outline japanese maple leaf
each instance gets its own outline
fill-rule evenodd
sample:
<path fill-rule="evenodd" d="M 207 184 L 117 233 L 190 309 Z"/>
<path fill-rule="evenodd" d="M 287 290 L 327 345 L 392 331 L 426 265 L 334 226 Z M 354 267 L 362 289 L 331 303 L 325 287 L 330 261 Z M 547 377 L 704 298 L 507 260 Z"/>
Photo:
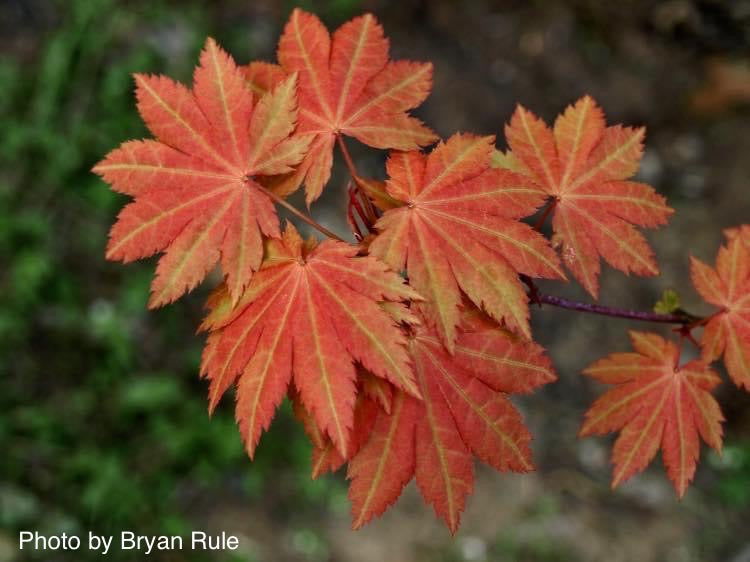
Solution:
<path fill-rule="evenodd" d="M 428 155 L 416 151 L 391 153 L 387 163 L 387 193 L 402 205 L 385 213 L 375 226 L 379 234 L 370 245 L 370 252 L 383 260 L 396 270 L 406 269 L 411 284 L 428 302 L 426 316 L 448 348 L 452 349 L 459 317 L 461 290 L 477 305 L 498 321 L 504 321 L 509 328 L 530 336 L 527 295 L 517 273 L 538 277 L 563 277 L 556 254 L 540 234 L 517 219 L 533 214 L 544 198 L 544 192 L 513 172 L 489 167 L 494 138 L 457 134 L 438 146 Z"/>
<path fill-rule="evenodd" d="M 402 279 L 373 257 L 357 257 L 358 247 L 335 241 L 326 241 L 320 244 L 302 241 L 293 226 L 288 225 L 281 240 L 270 239 L 267 243 L 267 256 L 261 269 L 255 274 L 234 310 L 213 300 L 214 310 L 204 326 L 212 329 L 203 358 L 202 373 L 210 379 L 210 410 L 214 408 L 224 391 L 237 380 L 236 416 L 251 459 L 261 433 L 269 424 L 292 379 L 304 406 L 312 415 L 320 429 L 330 437 L 344 458 L 348 455 L 355 397 L 355 361 L 377 376 L 414 395 L 419 395 L 405 347 L 404 333 L 378 302 L 420 298 Z"/>
<path fill-rule="evenodd" d="M 357 372 L 358 393 L 354 411 L 354 419 L 351 431 L 351 445 L 346 458 L 342 456 L 329 436 L 318 427 L 313 417 L 304 407 L 297 394 L 290 393 L 297 418 L 301 421 L 313 446 L 312 455 L 312 478 L 315 479 L 326 473 L 335 471 L 356 455 L 369 437 L 379 409 L 389 414 L 393 403 L 393 385 L 386 380 L 375 376 L 360 367 Z M 385 301 L 380 304 L 394 320 L 407 326 L 419 326 L 419 319 L 401 303 Z"/>
<path fill-rule="evenodd" d="M 254 61 L 243 67 L 241 67 L 244 73 L 247 85 L 250 89 L 255 100 L 260 98 L 278 86 L 287 76 L 286 72 L 279 65 L 260 61 Z"/>
<path fill-rule="evenodd" d="M 310 138 L 292 136 L 297 116 L 296 76 L 292 75 L 279 83 L 275 89 L 254 102 L 241 71 L 230 57 L 208 38 L 195 73 L 192 90 L 163 76 L 135 75 L 138 110 L 156 140 L 130 141 L 113 151 L 94 168 L 117 191 L 133 196 L 135 200 L 123 209 L 111 231 L 107 254 L 109 259 L 127 262 L 163 252 L 152 287 L 150 306 L 155 307 L 171 302 L 201 282 L 207 273 L 220 260 L 230 295 L 236 300 L 260 264 L 263 252 L 262 235 L 279 237 L 278 219 L 273 204 L 256 182 L 256 178 L 289 172 L 304 157 Z"/>
<path fill-rule="evenodd" d="M 678 346 L 652 333 L 630 332 L 634 353 L 615 353 L 587 368 L 584 373 L 603 383 L 617 385 L 598 399 L 586 413 L 580 436 L 603 434 L 620 430 L 613 452 L 614 473 L 612 483 L 613 488 L 647 467 L 660 448 L 667 473 L 679 496 L 683 496 L 694 475 L 699 454 L 699 434 L 709 446 L 720 452 L 722 441 L 722 416 L 719 406 L 710 392 L 720 382 L 720 378 L 701 361 L 692 361 L 681 367 L 676 367 L 679 357 Z"/>
<path fill-rule="evenodd" d="M 721 308 L 707 321 L 701 341 L 703 357 L 706 361 L 714 361 L 723 355 L 728 373 L 738 386 L 750 391 L 750 244 L 746 246 L 743 242 L 739 229 L 736 236 L 731 235 L 728 243 L 719 249 L 715 269 L 695 258 L 691 258 L 691 275 L 694 287 L 707 302 Z"/>
<path fill-rule="evenodd" d="M 611 266 L 624 272 L 647 276 L 658 275 L 658 268 L 650 246 L 635 226 L 652 228 L 665 224 L 673 210 L 667 206 L 665 200 L 646 184 L 627 180 L 638 170 L 645 129 L 605 125 L 604 114 L 591 97 L 585 96 L 556 119 L 553 130 L 520 104 L 506 129 L 506 137 L 512 151 L 511 155 L 495 154 L 495 164 L 523 171 L 529 184 L 541 188 L 553 198 L 554 212 L 552 223 L 554 234 L 553 241 L 560 249 L 563 262 L 588 292 L 596 299 L 599 288 L 600 258 L 604 258 Z"/>
<path fill-rule="evenodd" d="M 453 532 L 457 531 L 466 498 L 473 488 L 473 455 L 501 471 L 527 472 L 533 469 L 529 445 L 531 437 L 520 415 L 508 398 L 509 393 L 525 393 L 556 378 L 541 348 L 487 322 L 476 323 L 459 331 L 453 356 L 446 351 L 437 332 L 433 328 L 419 327 L 410 341 L 409 348 L 423 400 L 419 401 L 401 392 L 395 393 L 389 414 L 380 409 L 367 442 L 349 464 L 348 471 L 354 528 L 358 528 L 386 510 L 399 496 L 405 485 L 414 477 L 423 496 Z"/>
<path fill-rule="evenodd" d="M 308 436 L 313 446 L 311 463 L 312 467 L 311 475 L 314 480 L 329 472 L 334 472 L 344 465 L 347 459 L 343 457 L 329 436 L 319 428 L 313 416 L 306 410 L 297 393 L 290 393 L 295 415 L 302 422 L 305 432 Z M 350 457 L 355 456 L 367 440 L 374 425 L 379 408 L 378 402 L 364 392 L 360 392 L 357 396 L 354 411 L 348 455 Z"/>
<path fill-rule="evenodd" d="M 406 112 L 422 103 L 429 93 L 432 82 L 432 64 L 406 61 L 389 61 L 389 43 L 375 17 L 369 13 L 345 23 L 331 36 L 320 20 L 314 15 L 295 8 L 286 25 L 278 47 L 278 59 L 285 72 L 299 72 L 300 133 L 311 138 L 310 150 L 296 172 L 286 179 L 286 186 L 276 186 L 279 191 L 287 193 L 305 181 L 308 204 L 317 198 L 330 177 L 333 147 L 337 135 L 348 135 L 374 148 L 408 150 L 433 143 L 437 138 L 433 132 Z M 260 84 L 273 71 L 268 67 L 257 66 L 247 69 L 252 77 L 261 75 Z"/>

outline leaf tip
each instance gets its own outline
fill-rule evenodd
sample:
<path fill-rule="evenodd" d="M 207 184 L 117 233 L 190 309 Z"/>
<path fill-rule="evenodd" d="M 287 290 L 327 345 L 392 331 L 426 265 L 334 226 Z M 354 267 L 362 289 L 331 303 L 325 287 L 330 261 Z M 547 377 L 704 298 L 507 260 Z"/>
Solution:
<path fill-rule="evenodd" d="M 577 436 L 579 438 L 583 438 L 590 437 L 593 433 L 591 430 L 588 420 L 584 420 L 581 424 L 581 426 L 578 431 Z M 585 375 L 585 370 L 584 373 Z"/>
<path fill-rule="evenodd" d="M 133 80 L 138 88 L 142 88 L 143 84 L 153 78 L 153 76 L 149 74 L 145 73 L 132 73 Z"/>

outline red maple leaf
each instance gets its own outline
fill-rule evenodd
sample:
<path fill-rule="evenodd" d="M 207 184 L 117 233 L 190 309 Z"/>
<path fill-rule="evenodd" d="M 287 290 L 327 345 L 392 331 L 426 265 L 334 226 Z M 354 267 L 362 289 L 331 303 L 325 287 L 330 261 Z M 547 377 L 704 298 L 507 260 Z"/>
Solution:
<path fill-rule="evenodd" d="M 402 279 L 373 257 L 357 257 L 358 247 L 330 240 L 317 245 L 311 241 L 303 242 L 294 227 L 289 224 L 281 240 L 267 240 L 267 256 L 262 267 L 254 276 L 236 307 L 220 303 L 220 295 L 212 298 L 213 311 L 203 326 L 212 328 L 204 354 L 202 372 L 210 381 L 210 409 L 214 408 L 224 391 L 237 380 L 237 418 L 248 453 L 252 457 L 261 432 L 267 427 L 292 378 L 301 400 L 321 430 L 329 436 L 345 459 L 348 455 L 356 391 L 355 360 L 374 375 L 387 379 L 398 388 L 419 396 L 405 347 L 405 337 L 389 313 L 379 306 L 378 302 L 420 298 Z"/>
<path fill-rule="evenodd" d="M 302 422 L 303 427 L 313 446 L 311 458 L 311 475 L 314 480 L 328 472 L 334 472 L 343 466 L 347 459 L 343 457 L 329 436 L 319 428 L 312 414 L 307 411 L 299 397 L 298 393 L 294 392 L 291 396 L 295 416 Z M 348 453 L 349 459 L 357 454 L 367 440 L 374 425 L 380 405 L 360 387 L 354 409 L 353 424 L 351 430 L 350 445 Z M 375 380 L 383 380 L 376 377 L 371 377 Z M 362 379 L 359 380 L 361 387 Z"/>
<path fill-rule="evenodd" d="M 387 380 L 372 375 L 363 368 L 359 368 L 357 374 L 359 391 L 355 407 L 351 441 L 348 458 L 342 457 L 330 437 L 318 427 L 312 415 L 307 412 L 297 396 L 293 396 L 294 411 L 302 423 L 313 445 L 312 458 L 312 478 L 315 479 L 324 474 L 335 471 L 356 455 L 369 437 L 380 407 L 385 413 L 390 414 L 393 402 L 394 388 Z M 419 326 L 419 319 L 401 302 L 384 301 L 379 304 L 397 323 L 402 323 L 406 326 Z"/>
<path fill-rule="evenodd" d="M 556 119 L 553 130 L 520 104 L 506 129 L 506 137 L 512 152 L 509 159 L 500 153 L 495 160 L 495 165 L 508 166 L 525 175 L 529 183 L 542 189 L 553 198 L 554 210 L 553 223 L 554 235 L 553 242 L 560 247 L 563 262 L 589 293 L 596 298 L 599 288 L 600 257 L 619 270 L 646 276 L 658 275 L 658 268 L 648 243 L 633 225 L 652 228 L 665 224 L 673 211 L 666 205 L 665 200 L 646 184 L 627 180 L 637 171 L 642 151 L 644 128 L 631 128 L 618 125 L 606 127 L 603 113 L 591 97 L 585 96 Z"/>
<path fill-rule="evenodd" d="M 750 230 L 737 229 L 728 231 L 729 242 L 719 250 L 715 269 L 695 258 L 691 258 L 691 275 L 693 284 L 698 292 L 707 302 L 721 309 L 708 318 L 701 341 L 703 356 L 706 361 L 714 361 L 723 355 L 728 373 L 738 386 L 750 391 L 750 236 L 744 237 L 743 232 L 750 232 Z"/>
<path fill-rule="evenodd" d="M 386 510 L 399 496 L 403 488 L 414 476 L 425 500 L 433 505 L 438 516 L 443 518 L 453 533 L 457 530 L 466 498 L 473 486 L 473 454 L 498 470 L 525 472 L 533 469 L 529 445 L 531 437 L 518 412 L 507 397 L 512 393 L 525 393 L 556 378 L 540 346 L 521 340 L 509 332 L 483 321 L 474 319 L 467 322 L 459 332 L 453 356 L 446 351 L 437 332 L 430 328 L 418 328 L 408 344 L 423 399 L 419 401 L 401 392 L 395 393 L 390 413 L 380 410 L 367 442 L 349 464 L 348 476 L 351 480 L 349 496 L 352 503 L 353 527 L 358 528 Z"/>
<path fill-rule="evenodd" d="M 262 96 L 276 88 L 287 76 L 285 72 L 279 65 L 260 61 L 254 61 L 243 67 L 241 67 L 245 75 L 246 82 L 252 93 L 255 100 L 259 100 Z"/>
<path fill-rule="evenodd" d="M 431 144 L 438 139 L 433 132 L 406 112 L 422 103 L 429 93 L 432 83 L 432 64 L 406 61 L 389 61 L 389 43 L 375 17 L 370 14 L 355 18 L 341 26 L 331 37 L 322 22 L 314 15 L 295 8 L 286 25 L 278 47 L 278 59 L 285 72 L 299 72 L 299 95 L 300 109 L 299 132 L 311 138 L 310 149 L 300 167 L 275 189 L 283 193 L 291 192 L 304 180 L 308 204 L 317 198 L 330 177 L 333 147 L 337 135 L 348 135 L 374 148 L 408 150 Z M 262 74 L 264 67 L 249 67 L 252 75 Z M 265 72 L 273 72 L 266 66 Z"/>
<path fill-rule="evenodd" d="M 400 207 L 386 211 L 375 226 L 379 233 L 369 246 L 370 252 L 383 260 L 396 270 L 407 270 L 410 284 L 427 300 L 426 318 L 437 330 L 446 346 L 452 349 L 459 317 L 461 290 L 476 304 L 498 321 L 504 321 L 509 328 L 530 337 L 526 291 L 518 276 L 519 272 L 535 277 L 564 277 L 555 254 L 541 235 L 517 219 L 533 214 L 543 200 L 545 194 L 540 188 L 528 187 L 524 178 L 510 171 L 490 168 L 494 137 L 479 137 L 457 134 L 438 146 L 428 155 L 416 151 L 391 153 L 387 163 L 387 193 L 400 203 Z"/>
<path fill-rule="evenodd" d="M 701 361 L 692 361 L 681 367 L 676 366 L 679 359 L 679 348 L 674 344 L 653 333 L 630 332 L 634 353 L 615 353 L 587 368 L 584 373 L 603 383 L 618 385 L 596 400 L 586 414 L 580 435 L 603 434 L 620 430 L 613 452 L 614 469 L 612 486 L 615 487 L 646 467 L 661 448 L 667 473 L 679 496 L 683 496 L 694 475 L 699 455 L 699 434 L 708 445 L 720 452 L 722 441 L 722 415 L 718 404 L 709 392 L 720 383 L 720 378 Z"/>
<path fill-rule="evenodd" d="M 310 139 L 292 136 L 297 115 L 296 76 L 291 75 L 255 103 L 245 83 L 244 75 L 234 62 L 212 39 L 208 39 L 195 72 L 192 90 L 163 76 L 135 75 L 138 110 L 156 140 L 128 141 L 93 168 L 117 191 L 134 196 L 135 200 L 123 209 L 111 231 L 107 258 L 127 262 L 163 252 L 152 287 L 150 306 L 155 307 L 172 301 L 201 282 L 207 273 L 220 260 L 230 294 L 236 300 L 261 262 L 263 253 L 262 234 L 279 237 L 278 221 L 274 206 L 255 181 L 259 177 L 288 173 L 305 155 Z"/>

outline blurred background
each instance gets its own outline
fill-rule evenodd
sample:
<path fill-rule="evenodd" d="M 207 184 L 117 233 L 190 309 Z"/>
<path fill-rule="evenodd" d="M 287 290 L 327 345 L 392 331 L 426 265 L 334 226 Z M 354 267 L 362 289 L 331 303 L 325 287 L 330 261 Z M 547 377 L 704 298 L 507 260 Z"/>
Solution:
<path fill-rule="evenodd" d="M 285 405 L 262 441 L 254 463 L 244 455 L 228 398 L 211 420 L 206 415 L 206 385 L 197 377 L 202 338 L 194 334 L 208 288 L 203 287 L 165 310 L 145 310 L 154 261 L 124 266 L 103 260 L 107 231 L 125 198 L 111 192 L 89 169 L 123 140 L 148 136 L 134 108 L 131 72 L 160 72 L 188 82 L 206 35 L 212 35 L 241 62 L 273 58 L 277 38 L 294 2 L 165 0 L 0 0 L 0 561 L 26 560 L 17 550 L 18 531 L 116 534 L 125 529 L 147 535 L 226 531 L 241 536 L 241 550 L 214 556 L 186 551 L 152 555 L 153 560 L 362 561 L 750 561 L 750 398 L 725 382 L 718 393 L 727 418 L 724 456 L 703 451 L 695 484 L 678 503 L 659 462 L 615 492 L 609 491 L 609 438 L 576 440 L 582 413 L 602 388 L 580 376 L 581 369 L 602 354 L 627 348 L 626 329 L 651 327 L 552 309 L 535 312 L 535 336 L 549 349 L 561 381 L 518 401 L 533 431 L 537 472 L 528 476 L 500 475 L 479 466 L 477 484 L 457 536 L 452 539 L 411 485 L 393 510 L 361 531 L 350 532 L 345 481 L 341 473 L 314 481 L 309 478 L 309 444 Z M 568 1 L 331 0 L 301 3 L 333 27 L 365 10 L 373 11 L 386 27 L 394 57 L 435 62 L 434 92 L 417 114 L 444 137 L 457 130 L 498 134 L 519 101 L 548 120 L 585 92 L 601 102 L 610 121 L 648 126 L 647 148 L 640 177 L 665 194 L 677 212 L 669 227 L 650 235 L 664 272 L 657 280 L 630 279 L 608 270 L 603 277 L 602 302 L 649 309 L 664 288 L 676 288 L 689 311 L 705 313 L 687 279 L 688 254 L 712 261 L 724 227 L 750 221 L 750 1 Z M 342 234 L 347 232 L 342 213 L 345 174 L 337 162 L 337 175 L 313 215 Z M 362 171 L 382 175 L 383 154 L 351 144 Z M 95 556 L 82 551 L 68 555 L 48 552 L 30 560 L 84 560 Z M 585 300 L 585 294 L 573 285 L 544 289 Z M 110 560 L 137 558 L 114 551 Z"/>

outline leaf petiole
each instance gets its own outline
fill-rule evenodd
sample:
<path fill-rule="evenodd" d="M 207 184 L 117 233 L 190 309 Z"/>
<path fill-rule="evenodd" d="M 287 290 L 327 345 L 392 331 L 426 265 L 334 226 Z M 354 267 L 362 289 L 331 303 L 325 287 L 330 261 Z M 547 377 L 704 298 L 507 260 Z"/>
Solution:
<path fill-rule="evenodd" d="M 361 199 L 364 206 L 365 213 L 362 216 L 364 220 L 366 215 L 367 221 L 371 223 L 367 225 L 369 229 L 377 219 L 377 215 L 374 206 L 360 184 L 360 178 L 355 165 L 346 145 L 342 135 L 337 134 L 337 141 L 340 151 L 344 159 L 347 168 L 356 186 L 357 191 L 362 195 Z"/>
<path fill-rule="evenodd" d="M 295 216 L 320 232 L 327 237 L 340 242 L 347 243 L 346 241 L 327 228 L 320 224 L 311 217 L 299 210 L 277 194 L 258 183 L 255 183 L 255 187 L 261 191 L 277 204 L 283 207 Z"/>

